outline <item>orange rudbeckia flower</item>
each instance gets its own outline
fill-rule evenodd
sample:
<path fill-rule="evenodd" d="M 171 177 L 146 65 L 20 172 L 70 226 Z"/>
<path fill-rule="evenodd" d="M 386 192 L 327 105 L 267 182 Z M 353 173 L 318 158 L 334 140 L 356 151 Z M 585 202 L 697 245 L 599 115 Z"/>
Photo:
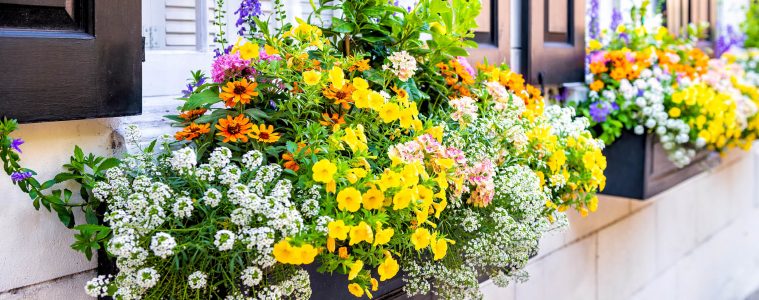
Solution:
<path fill-rule="evenodd" d="M 203 108 L 199 108 L 201 109 L 196 109 L 188 111 L 183 112 L 178 116 L 181 118 L 187 121 L 191 121 L 196 119 L 201 116 L 207 112 L 207 109 Z"/>
<path fill-rule="evenodd" d="M 344 116 L 341 115 L 337 113 L 332 113 L 331 117 L 330 114 L 326 112 L 322 114 L 322 120 L 319 121 L 320 124 L 324 126 L 329 126 L 336 125 L 345 124 Z"/>
<path fill-rule="evenodd" d="M 228 82 L 226 86 L 222 87 L 222 91 L 219 96 L 223 100 L 224 100 L 227 107 L 234 107 L 237 103 L 248 104 L 251 102 L 251 98 L 260 95 L 255 89 L 257 87 L 257 83 L 252 81 L 250 82 L 244 78 L 238 81 Z"/>
<path fill-rule="evenodd" d="M 224 139 L 223 142 L 229 142 L 230 141 L 235 142 L 239 141 L 246 142 L 248 141 L 248 136 L 250 133 L 253 126 L 248 118 L 241 114 L 234 118 L 228 115 L 225 120 L 224 118 L 220 119 L 217 125 L 215 127 L 220 131 L 216 134 L 225 138 Z"/>
<path fill-rule="evenodd" d="M 185 140 L 190 141 L 206 133 L 210 132 L 210 124 L 197 124 L 193 122 L 182 130 L 176 133 L 175 137 L 177 141 Z"/>
<path fill-rule="evenodd" d="M 334 104 L 341 105 L 343 109 L 349 109 L 352 102 L 352 95 L 355 90 L 351 83 L 345 83 L 341 88 L 337 88 L 332 84 L 327 88 L 323 89 L 323 95 L 329 99 L 334 100 Z"/>
<path fill-rule="evenodd" d="M 275 131 L 272 125 L 268 125 L 268 127 L 264 124 L 260 124 L 258 127 L 254 126 L 249 134 L 250 137 L 255 139 L 261 142 L 268 143 L 273 143 L 279 140 L 281 134 L 273 132 Z"/>

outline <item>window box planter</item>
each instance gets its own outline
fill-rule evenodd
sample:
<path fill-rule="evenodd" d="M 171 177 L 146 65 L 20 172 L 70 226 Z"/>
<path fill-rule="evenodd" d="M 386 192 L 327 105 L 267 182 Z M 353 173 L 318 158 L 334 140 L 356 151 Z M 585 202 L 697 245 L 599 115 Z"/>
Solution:
<path fill-rule="evenodd" d="M 721 162 L 720 156 L 716 153 L 705 151 L 698 153 L 691 164 L 683 168 L 679 168 L 670 162 L 664 149 L 653 135 L 637 135 L 629 131 L 623 133 L 621 137 L 603 151 L 607 159 L 607 168 L 605 172 L 607 180 L 606 188 L 601 192 L 604 194 L 642 200 L 650 198 L 700 173 L 717 165 Z"/>

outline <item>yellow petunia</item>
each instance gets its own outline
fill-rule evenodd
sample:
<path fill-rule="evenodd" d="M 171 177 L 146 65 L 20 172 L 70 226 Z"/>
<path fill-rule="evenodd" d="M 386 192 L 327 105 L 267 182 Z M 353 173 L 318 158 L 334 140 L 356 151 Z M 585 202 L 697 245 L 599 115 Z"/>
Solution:
<path fill-rule="evenodd" d="M 359 273 L 363 268 L 364 264 L 362 260 L 357 260 L 351 264 L 348 276 L 348 280 L 352 280 L 357 277 Z"/>
<path fill-rule="evenodd" d="M 380 177 L 378 184 L 380 189 L 384 191 L 391 188 L 399 187 L 401 183 L 401 178 L 399 174 L 391 170 L 387 169 Z"/>
<path fill-rule="evenodd" d="M 420 227 L 415 230 L 415 231 L 411 236 L 411 242 L 414 246 L 417 251 L 425 248 L 429 246 L 430 242 L 431 235 L 429 231 L 425 228 Z"/>
<path fill-rule="evenodd" d="M 358 298 L 362 297 L 364 293 L 364 289 L 358 284 L 356 283 L 352 283 L 348 285 L 348 289 L 351 294 Z"/>
<path fill-rule="evenodd" d="M 311 86 L 315 85 L 319 83 L 321 79 L 321 72 L 311 70 L 303 73 L 303 79 L 306 84 L 310 86 Z"/>
<path fill-rule="evenodd" d="M 379 223 L 377 227 L 377 232 L 376 232 L 373 245 L 375 246 L 379 245 L 383 245 L 388 243 L 394 234 L 394 229 L 392 228 L 388 228 L 382 229 Z"/>
<path fill-rule="evenodd" d="M 358 180 L 363 178 L 367 175 L 367 171 L 363 168 L 352 168 L 347 171 L 346 175 L 346 179 L 352 184 L 356 183 Z"/>
<path fill-rule="evenodd" d="M 376 111 L 380 111 L 384 105 L 386 101 L 386 99 L 378 92 L 374 91 L 370 91 L 368 95 L 368 107 Z"/>
<path fill-rule="evenodd" d="M 328 223 L 328 236 L 335 239 L 340 240 L 346 240 L 351 227 L 346 225 L 343 220 L 335 220 Z"/>
<path fill-rule="evenodd" d="M 380 117 L 384 123 L 388 123 L 392 122 L 396 120 L 400 117 L 400 109 L 398 105 L 394 103 L 386 103 L 380 108 L 379 113 Z"/>
<path fill-rule="evenodd" d="M 334 66 L 329 72 L 329 79 L 335 89 L 340 90 L 344 86 L 345 82 L 344 74 L 342 69 L 336 66 Z"/>
<path fill-rule="evenodd" d="M 399 265 L 397 261 L 388 253 L 386 253 L 386 257 L 384 261 L 378 266 L 378 273 L 380 276 L 380 281 L 384 281 L 392 278 L 396 275 L 399 270 Z"/>
<path fill-rule="evenodd" d="M 313 174 L 313 178 L 316 182 L 327 183 L 333 182 L 334 178 L 334 174 L 336 173 L 337 169 L 336 165 L 335 165 L 327 159 L 322 159 L 315 164 L 312 168 Z"/>
<path fill-rule="evenodd" d="M 274 258 L 279 262 L 285 264 L 299 264 L 300 260 L 300 250 L 293 248 L 291 244 L 286 240 L 282 240 L 274 245 L 273 252 Z"/>
<path fill-rule="evenodd" d="M 361 193 L 353 187 L 349 187 L 340 191 L 337 195 L 337 199 L 338 209 L 345 211 L 346 210 L 350 212 L 355 212 L 359 210 L 361 206 L 362 198 Z"/>
<path fill-rule="evenodd" d="M 357 108 L 368 108 L 370 107 L 369 103 L 369 99 L 370 91 L 366 90 L 357 90 L 352 93 L 352 99 L 354 103 Z"/>
<path fill-rule="evenodd" d="M 369 210 L 374 209 L 378 209 L 382 208 L 384 201 L 384 193 L 376 188 L 370 188 L 367 192 L 363 194 L 362 201 L 364 208 Z"/>
<path fill-rule="evenodd" d="M 357 90 L 367 90 L 369 87 L 369 85 L 367 81 L 359 77 L 357 77 L 353 79 L 352 84 L 353 82 L 353 87 Z"/>
<path fill-rule="evenodd" d="M 309 244 L 305 244 L 300 247 L 298 247 L 300 259 L 299 264 L 310 264 L 314 262 L 315 258 L 319 251 L 316 248 Z"/>
<path fill-rule="evenodd" d="M 239 46 L 238 50 L 241 58 L 245 60 L 258 59 L 260 55 L 260 48 L 258 44 L 254 43 L 245 43 L 240 46 Z"/>
<path fill-rule="evenodd" d="M 443 126 L 435 126 L 426 130 L 425 133 L 429 134 L 433 137 L 438 141 L 442 141 L 444 132 L 444 130 Z"/>
<path fill-rule="evenodd" d="M 433 240 L 431 244 L 432 247 L 431 247 L 433 255 L 433 259 L 435 260 L 439 260 L 445 257 L 446 256 L 448 247 L 447 242 L 444 238 L 438 238 L 440 239 Z"/>
<path fill-rule="evenodd" d="M 415 195 L 414 190 L 408 188 L 404 188 L 399 191 L 394 195 L 393 200 L 393 210 L 399 210 L 407 208 L 414 199 Z"/>
<path fill-rule="evenodd" d="M 362 221 L 357 225 L 352 227 L 350 231 L 350 240 L 349 244 L 354 245 L 364 241 L 368 243 L 373 243 L 373 232 L 370 226 L 366 222 Z"/>

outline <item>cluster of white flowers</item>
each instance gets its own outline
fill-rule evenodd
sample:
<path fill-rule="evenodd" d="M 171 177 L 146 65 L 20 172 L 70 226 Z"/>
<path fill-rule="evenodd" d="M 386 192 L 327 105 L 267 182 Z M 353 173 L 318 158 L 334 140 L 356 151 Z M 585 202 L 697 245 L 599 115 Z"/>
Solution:
<path fill-rule="evenodd" d="M 401 51 L 399 52 L 395 52 L 388 57 L 388 60 L 390 60 L 390 64 L 383 65 L 383 70 L 389 70 L 401 80 L 401 81 L 406 82 L 409 78 L 413 77 L 417 69 L 417 63 L 415 58 L 405 51 Z"/>
<path fill-rule="evenodd" d="M 196 271 L 188 276 L 188 284 L 190 288 L 195 289 L 200 289 L 206 286 L 207 284 L 207 278 L 208 276 L 204 273 L 200 271 Z"/>
<path fill-rule="evenodd" d="M 115 257 L 119 273 L 114 277 L 96 277 L 85 286 L 90 295 L 100 296 L 114 288 L 119 299 L 140 299 L 164 277 L 181 276 L 193 290 L 215 284 L 220 275 L 215 273 L 215 269 L 197 269 L 188 276 L 187 270 L 174 270 L 165 266 L 174 262 L 169 258 L 189 249 L 212 246 L 211 251 L 246 252 L 251 266 L 237 275 L 247 287 L 257 286 L 276 265 L 272 252 L 274 244 L 285 237 L 298 234 L 303 228 L 303 217 L 298 208 L 306 208 L 310 217 L 319 213 L 319 188 L 306 190 L 298 195 L 304 200 L 293 202 L 293 187 L 291 181 L 281 178 L 282 168 L 275 164 L 262 166 L 264 154 L 255 150 L 244 154 L 240 164 L 231 160 L 232 150 L 220 146 L 208 155 L 208 163 L 197 166 L 196 152 L 191 148 L 184 148 L 152 158 L 149 154 L 135 160 L 136 169 L 117 167 L 106 170 L 105 181 L 97 183 L 93 190 L 96 197 L 109 205 L 104 219 L 112 226 L 113 237 L 106 247 Z M 283 279 L 274 286 L 255 291 L 253 299 L 281 298 L 288 295 L 298 299 L 306 299 L 310 293 L 308 273 L 289 270 L 291 277 Z M 230 226 L 209 230 L 207 226 L 218 222 L 206 222 L 204 218 L 228 218 Z M 159 172 L 165 175 L 184 178 L 179 181 L 162 182 L 163 176 L 154 176 Z M 190 235 L 177 235 L 182 229 L 198 233 Z M 185 224 L 186 228 L 177 228 L 177 224 Z M 215 256 L 208 256 L 204 258 L 213 260 Z"/>
<path fill-rule="evenodd" d="M 174 254 L 174 249 L 177 245 L 175 239 L 169 234 L 162 232 L 158 232 L 151 238 L 150 248 L 156 256 L 160 257 L 164 259 Z"/>
<path fill-rule="evenodd" d="M 447 267 L 446 265 L 429 261 L 420 261 L 408 260 L 402 264 L 406 273 L 404 277 L 405 284 L 403 288 L 407 295 L 424 295 L 434 293 L 440 299 L 448 299 L 452 300 L 465 299 L 477 300 L 478 299 L 483 299 L 483 295 L 479 287 L 479 282 L 477 278 L 477 271 L 472 267 L 467 265 L 463 265 L 459 268 L 455 269 Z"/>
<path fill-rule="evenodd" d="M 468 123 L 477 119 L 477 109 L 476 102 L 473 98 L 469 97 L 461 97 L 461 98 L 450 100 L 449 103 L 454 110 L 450 115 L 451 119 L 458 122 L 462 124 Z"/>
<path fill-rule="evenodd" d="M 108 287 L 112 279 L 111 275 L 100 275 L 88 281 L 85 285 L 85 290 L 86 294 L 92 297 L 98 297 L 107 296 Z"/>

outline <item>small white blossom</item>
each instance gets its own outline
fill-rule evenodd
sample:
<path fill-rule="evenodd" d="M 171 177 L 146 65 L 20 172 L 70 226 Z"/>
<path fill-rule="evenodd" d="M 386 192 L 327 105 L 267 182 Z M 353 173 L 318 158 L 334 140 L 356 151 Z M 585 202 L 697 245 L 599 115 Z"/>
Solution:
<path fill-rule="evenodd" d="M 100 297 L 107 296 L 108 287 L 112 279 L 110 275 L 99 275 L 86 283 L 85 287 L 85 291 L 89 296 L 94 297 Z"/>
<path fill-rule="evenodd" d="M 177 245 L 175 239 L 170 235 L 163 232 L 159 232 L 152 236 L 150 248 L 156 256 L 160 257 L 164 259 L 174 254 L 173 250 Z"/>
<path fill-rule="evenodd" d="M 182 175 L 189 175 L 197 163 L 197 159 L 195 151 L 191 148 L 187 147 L 173 152 L 171 157 L 169 161 L 173 169 L 178 173 Z"/>
<path fill-rule="evenodd" d="M 215 235 L 214 245 L 218 248 L 219 251 L 224 251 L 231 250 L 234 246 L 235 241 L 236 237 L 235 233 L 228 230 L 219 230 Z"/>
<path fill-rule="evenodd" d="M 252 150 L 243 155 L 242 160 L 242 162 L 245 167 L 248 171 L 253 171 L 259 168 L 263 160 L 263 155 L 260 151 L 256 150 Z"/>
<path fill-rule="evenodd" d="M 215 207 L 218 206 L 222 199 L 222 195 L 217 189 L 213 188 L 209 188 L 205 193 L 203 198 L 202 199 L 203 202 L 207 205 L 211 207 Z"/>
<path fill-rule="evenodd" d="M 186 196 L 178 197 L 176 201 L 172 206 L 172 211 L 174 215 L 181 219 L 187 218 L 191 216 L 194 208 L 191 197 Z"/>
<path fill-rule="evenodd" d="M 145 289 L 151 288 L 157 284 L 160 277 L 160 275 L 154 268 L 150 267 L 146 268 L 137 271 L 136 277 L 137 284 L 141 287 Z"/>
<path fill-rule="evenodd" d="M 207 275 L 204 273 L 200 271 L 195 271 L 197 272 L 194 272 L 188 276 L 188 283 L 191 289 L 200 289 L 206 286 L 207 282 Z"/>
<path fill-rule="evenodd" d="M 250 287 L 254 287 L 260 283 L 262 279 L 262 272 L 258 267 L 251 266 L 244 269 L 240 277 L 243 284 Z"/>

